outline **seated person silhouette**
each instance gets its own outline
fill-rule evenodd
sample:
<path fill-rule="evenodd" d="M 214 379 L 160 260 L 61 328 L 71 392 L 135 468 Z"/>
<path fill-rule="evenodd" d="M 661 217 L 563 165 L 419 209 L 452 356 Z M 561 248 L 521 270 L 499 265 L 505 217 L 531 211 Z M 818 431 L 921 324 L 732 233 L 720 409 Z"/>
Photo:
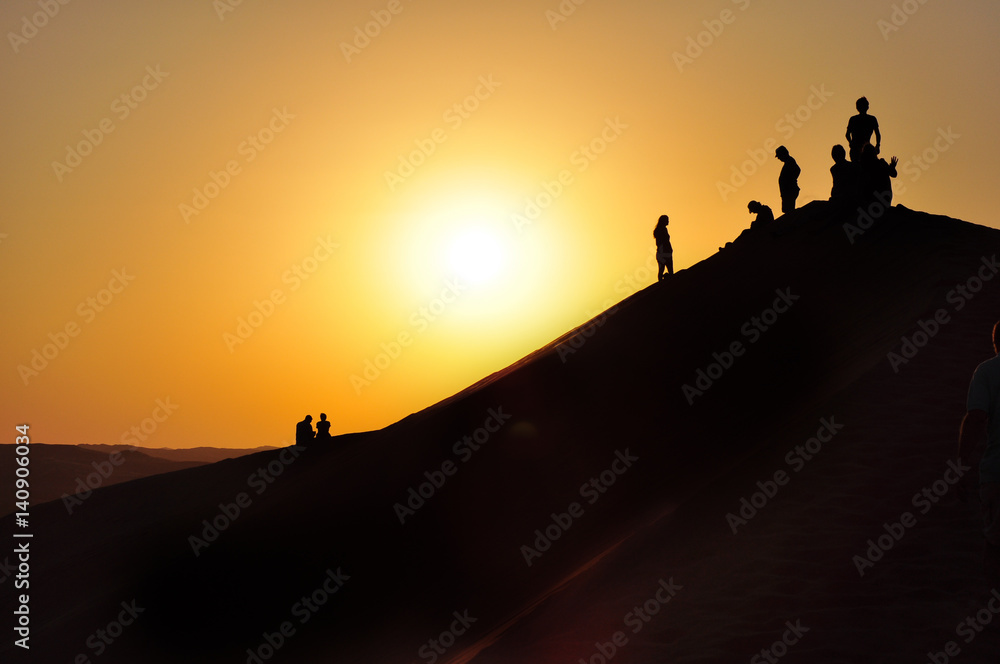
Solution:
<path fill-rule="evenodd" d="M 328 443 L 332 442 L 332 437 L 330 434 L 331 423 L 328 421 L 325 413 L 321 413 L 320 418 L 316 425 L 316 432 L 315 439 L 317 443 Z"/>
<path fill-rule="evenodd" d="M 774 220 L 773 212 L 769 206 L 764 205 L 757 201 L 750 201 L 747 206 L 749 213 L 756 214 L 756 218 L 751 224 L 751 229 L 761 229 L 771 224 Z"/>
<path fill-rule="evenodd" d="M 833 183 L 829 201 L 841 210 L 853 209 L 857 203 L 859 191 L 858 164 L 846 160 L 846 151 L 842 145 L 836 144 L 832 149 L 831 154 L 835 163 L 830 169 Z"/>
<path fill-rule="evenodd" d="M 876 139 L 875 149 L 877 155 L 880 151 L 881 137 L 877 119 L 867 113 L 869 106 L 869 101 L 864 97 L 860 97 L 856 103 L 858 114 L 850 118 L 847 128 L 846 136 L 850 150 L 850 160 L 855 163 L 863 157 L 862 153 L 865 146 L 870 144 L 870 138 L 874 132 Z"/>
<path fill-rule="evenodd" d="M 307 415 L 303 421 L 297 423 L 295 441 L 296 439 L 296 445 L 305 445 L 312 442 L 314 439 L 314 434 L 311 422 L 312 422 L 312 415 Z"/>

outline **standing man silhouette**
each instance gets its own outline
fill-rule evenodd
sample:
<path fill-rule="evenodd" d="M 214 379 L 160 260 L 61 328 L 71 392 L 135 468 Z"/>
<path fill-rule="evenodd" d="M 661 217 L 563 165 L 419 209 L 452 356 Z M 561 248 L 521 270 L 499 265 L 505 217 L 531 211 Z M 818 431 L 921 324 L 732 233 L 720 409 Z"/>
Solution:
<path fill-rule="evenodd" d="M 860 159 L 864 146 L 870 144 L 870 138 L 874 132 L 876 139 L 875 147 L 877 155 L 880 151 L 881 137 L 877 119 L 873 116 L 868 114 L 869 102 L 865 97 L 860 97 L 855 104 L 859 114 L 851 117 L 848 123 L 846 135 L 849 146 L 850 161 L 856 162 Z"/>
<path fill-rule="evenodd" d="M 775 153 L 775 157 L 784 163 L 778 178 L 779 191 L 782 202 L 782 213 L 787 213 L 795 210 L 795 202 L 800 190 L 797 181 L 800 171 L 796 161 L 790 156 L 786 147 L 782 145 L 777 148 Z"/>
<path fill-rule="evenodd" d="M 967 400 L 967 411 L 961 425 L 959 445 L 959 468 L 963 462 L 971 463 L 979 445 L 985 438 L 986 446 L 979 464 L 979 489 L 986 549 L 984 564 L 988 583 L 995 589 L 1000 583 L 1000 354 L 1000 321 L 993 326 L 993 349 L 996 356 L 983 362 L 976 368 L 970 384 Z M 971 471 L 961 477 L 959 497 L 964 499 L 968 488 L 975 485 L 975 477 Z"/>

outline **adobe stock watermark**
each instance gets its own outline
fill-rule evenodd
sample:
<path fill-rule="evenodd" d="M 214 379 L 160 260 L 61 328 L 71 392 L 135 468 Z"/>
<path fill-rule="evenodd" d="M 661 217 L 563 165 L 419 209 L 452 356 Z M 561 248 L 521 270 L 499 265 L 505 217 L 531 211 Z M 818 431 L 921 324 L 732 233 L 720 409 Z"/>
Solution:
<path fill-rule="evenodd" d="M 941 155 L 950 149 L 961 135 L 954 132 L 950 125 L 947 129 L 939 128 L 937 137 L 933 140 L 932 144 L 920 153 L 907 159 L 897 170 L 909 176 L 909 182 L 915 182 L 938 161 Z M 869 229 L 891 209 L 891 198 L 888 191 L 875 193 L 875 200 L 864 207 L 857 207 L 857 223 L 845 222 L 842 226 L 848 240 L 852 244 Z M 896 188 L 899 194 L 905 193 L 907 189 L 904 184 Z"/>
<path fill-rule="evenodd" d="M 234 497 L 232 502 L 218 504 L 219 511 L 211 520 L 203 519 L 201 534 L 188 536 L 188 542 L 195 557 L 199 557 L 201 552 L 217 540 L 221 533 L 228 529 L 239 517 L 243 512 L 253 504 L 253 499 L 248 492 L 240 492 Z M 298 445 L 283 448 L 276 458 L 265 466 L 255 470 L 246 480 L 249 489 L 254 489 L 255 496 L 260 496 L 271 486 L 287 467 L 296 461 L 307 448 Z"/>
<path fill-rule="evenodd" d="M 232 355 L 237 347 L 247 342 L 266 320 L 273 316 L 277 307 L 287 302 L 287 294 L 283 288 L 275 288 L 262 300 L 254 300 L 252 310 L 245 316 L 237 316 L 235 332 L 223 331 L 223 340 Z M 315 245 L 311 253 L 293 264 L 281 274 L 281 282 L 289 286 L 288 293 L 297 291 L 307 280 L 318 271 L 321 266 L 332 257 L 333 253 L 340 245 L 331 241 L 331 233 L 325 237 L 317 236 Z"/>
<path fill-rule="evenodd" d="M 825 84 L 821 84 L 818 88 L 814 85 L 810 87 L 810 93 L 804 103 L 784 115 L 775 123 L 774 128 L 781 138 L 770 137 L 765 140 L 761 148 L 753 148 L 745 150 L 749 158 L 738 165 L 731 165 L 730 175 L 727 181 L 718 180 L 716 184 L 718 192 L 724 202 L 746 184 L 750 178 L 757 174 L 762 166 L 774 159 L 775 150 L 780 143 L 789 141 L 826 103 L 835 94 L 826 89 Z"/>
<path fill-rule="evenodd" d="M 227 14 L 235 12 L 238 7 L 242 5 L 244 0 L 213 0 L 212 7 L 215 11 L 220 22 L 224 21 Z"/>
<path fill-rule="evenodd" d="M 715 43 L 727 27 L 735 22 L 738 16 L 733 10 L 727 8 L 722 10 L 717 18 L 703 20 L 702 25 L 706 28 L 694 35 L 689 35 L 686 40 L 686 47 L 683 53 L 679 51 L 673 52 L 673 59 L 679 71 L 683 73 L 685 67 L 690 65 Z M 731 0 L 733 4 L 737 5 L 741 11 L 745 11 L 751 4 L 751 0 Z"/>
<path fill-rule="evenodd" d="M 589 339 L 596 335 L 597 331 L 606 324 L 607 320 L 619 310 L 617 305 L 610 306 L 614 303 L 609 299 L 604 302 L 605 309 L 601 312 L 586 312 L 589 319 L 587 323 L 579 327 L 572 336 L 558 346 L 557 353 L 561 361 L 564 365 L 569 358 L 584 346 Z"/>
<path fill-rule="evenodd" d="M 790 621 L 786 621 L 785 626 L 786 628 L 779 639 L 775 640 L 769 647 L 764 648 L 750 659 L 750 664 L 775 664 L 779 660 L 788 654 L 790 648 L 799 642 L 806 633 L 810 631 L 810 628 L 803 625 L 800 618 L 793 623 Z"/>
<path fill-rule="evenodd" d="M 128 602 L 120 602 L 121 610 L 117 616 L 101 628 L 89 635 L 85 641 L 85 645 L 92 651 L 92 656 L 85 653 L 78 654 L 73 660 L 74 664 L 92 664 L 91 657 L 99 657 L 123 634 L 126 628 L 134 624 L 141 614 L 145 612 L 145 608 L 136 605 L 138 601 L 134 599 Z"/>
<path fill-rule="evenodd" d="M 372 20 L 355 27 L 353 31 L 354 36 L 351 42 L 340 41 L 339 46 L 347 62 L 351 63 L 353 57 L 358 55 L 382 34 L 383 30 L 388 27 L 395 17 L 403 12 L 405 8 L 400 0 L 389 0 L 384 9 L 370 10 Z"/>
<path fill-rule="evenodd" d="M 900 367 L 910 362 L 940 331 L 943 326 L 951 322 L 951 315 L 946 308 L 939 308 L 929 320 L 918 320 L 917 329 L 910 335 L 905 335 L 900 338 L 901 343 L 898 350 L 889 351 L 886 357 L 894 373 L 899 373 Z M 953 305 L 953 312 L 959 312 L 983 289 L 984 285 L 992 280 L 1000 270 L 995 254 L 988 258 L 983 256 L 978 270 L 963 283 L 957 284 L 946 294 L 946 301 Z"/>
<path fill-rule="evenodd" d="M 124 267 L 120 270 L 112 270 L 112 276 L 107 287 L 81 301 L 76 309 L 76 313 L 82 319 L 82 323 L 70 319 L 61 329 L 47 335 L 49 341 L 38 348 L 32 349 L 30 361 L 26 364 L 19 364 L 17 368 L 18 374 L 25 386 L 49 366 L 69 345 L 72 339 L 80 335 L 84 326 L 94 321 L 98 314 L 106 309 L 128 286 L 135 279 Z"/>
<path fill-rule="evenodd" d="M 890 34 L 899 31 L 920 8 L 928 2 L 928 0 L 905 0 L 900 4 L 893 4 L 891 13 L 887 19 L 880 18 L 876 22 L 876 26 L 879 30 L 884 40 L 888 42 Z"/>
<path fill-rule="evenodd" d="M 957 624 L 954 631 L 957 637 L 966 645 L 971 644 L 1000 614 L 1000 590 L 993 588 L 991 592 L 991 596 L 984 608 L 971 615 L 967 616 Z M 962 649 L 958 641 L 949 641 L 944 646 L 942 651 L 927 653 L 928 664 L 949 664 L 953 658 L 957 658 L 961 653 Z"/>
<path fill-rule="evenodd" d="M 482 425 L 453 444 L 452 451 L 459 461 L 448 459 L 443 462 L 439 469 L 424 472 L 422 477 L 426 480 L 414 487 L 409 487 L 405 501 L 393 504 L 393 510 L 401 525 L 427 503 L 445 484 L 448 478 L 458 473 L 459 463 L 467 463 L 479 449 L 489 441 L 493 434 L 497 433 L 513 417 L 508 413 L 504 413 L 502 406 L 489 409 Z"/>
<path fill-rule="evenodd" d="M 112 117 L 104 117 L 95 128 L 82 130 L 83 139 L 72 145 L 66 144 L 64 162 L 53 161 L 51 165 L 58 182 L 62 183 L 65 177 L 82 164 L 84 159 L 92 154 L 97 147 L 102 144 L 106 136 L 112 133 L 118 127 Z M 160 65 L 146 67 L 146 75 L 135 85 L 118 96 L 110 105 L 110 110 L 119 121 L 124 121 L 137 109 L 139 104 L 146 100 L 150 92 L 156 89 L 171 74 L 160 70 Z"/>
<path fill-rule="evenodd" d="M 904 511 L 895 521 L 882 523 L 884 532 L 875 538 L 867 540 L 867 548 L 862 555 L 854 555 L 852 560 L 861 578 L 896 545 L 917 522 L 917 516 L 909 511 Z M 949 491 L 972 468 L 954 460 L 949 460 L 945 471 L 942 477 L 913 495 L 911 503 L 920 515 L 926 515 Z"/>
<path fill-rule="evenodd" d="M 640 605 L 635 606 L 623 616 L 624 627 L 630 628 L 631 635 L 637 634 L 674 599 L 683 586 L 675 583 L 672 576 L 669 580 L 659 579 L 656 587 L 651 596 Z M 608 664 L 629 641 L 629 637 L 625 630 L 619 630 L 612 634 L 608 641 L 597 641 L 594 645 L 594 652 L 587 658 L 578 658 L 578 664 Z"/>
<path fill-rule="evenodd" d="M 126 460 L 122 452 L 116 450 L 110 453 L 106 461 L 94 461 L 90 464 L 95 470 L 84 477 L 76 477 L 75 494 L 63 494 L 61 498 L 68 514 L 72 514 L 74 509 L 82 505 L 84 500 L 90 497 L 94 490 L 101 487 L 117 468 L 124 464 Z M 151 415 L 121 434 L 122 444 L 133 445 L 132 450 L 137 448 L 130 441 L 145 441 L 180 407 L 176 404 L 172 403 L 169 396 L 164 399 L 156 399 Z"/>
<path fill-rule="evenodd" d="M 539 558 L 551 548 L 553 542 L 559 539 L 585 512 L 584 506 L 579 502 L 574 501 L 568 505 L 565 512 L 550 514 L 551 523 L 534 531 L 535 538 L 532 542 L 533 546 L 522 545 L 519 550 L 527 566 L 531 567 L 535 559 Z M 630 454 L 627 447 L 624 451 L 616 450 L 615 457 L 608 468 L 581 485 L 579 489 L 580 497 L 586 499 L 588 505 L 593 505 L 615 484 L 618 478 L 626 473 L 639 458 Z"/>
<path fill-rule="evenodd" d="M 252 162 L 274 141 L 278 134 L 282 133 L 296 116 L 288 112 L 287 107 L 280 109 L 274 107 L 269 121 L 256 132 L 248 135 L 237 147 L 236 154 L 242 158 L 242 162 L 236 158 L 228 160 L 219 171 L 209 170 L 207 181 L 200 187 L 193 188 L 190 203 L 185 202 L 178 205 L 179 213 L 186 224 L 190 222 L 191 218 L 199 215 L 232 183 L 232 179 L 243 172 L 243 165 Z"/>
<path fill-rule="evenodd" d="M 573 170 L 561 169 L 554 180 L 543 180 L 538 193 L 533 196 L 526 197 L 526 204 L 522 213 L 512 213 L 511 217 L 515 228 L 519 233 L 539 219 L 542 213 L 552 205 L 564 192 L 567 187 L 576 181 Z M 569 157 L 570 165 L 575 167 L 576 173 L 582 173 L 605 153 L 610 145 L 617 141 L 629 126 L 621 121 L 619 115 L 613 119 L 605 118 L 604 125 L 600 132 L 586 143 L 582 143 Z"/>
<path fill-rule="evenodd" d="M 576 330 L 574 334 L 558 346 L 557 353 L 562 363 L 566 363 L 570 357 L 583 347 L 589 339 L 596 335 L 597 331 L 604 326 L 609 318 L 619 311 L 619 305 L 609 298 L 604 300 L 598 311 L 587 311 L 588 322 Z M 650 279 L 658 272 L 658 264 L 655 256 L 656 249 L 654 244 L 645 263 L 636 268 L 632 273 L 626 273 L 614 284 L 614 292 L 624 299 L 649 284 Z"/>
<path fill-rule="evenodd" d="M 910 182 L 915 182 L 938 161 L 942 154 L 950 150 L 961 136 L 954 131 L 950 125 L 946 128 L 939 127 L 936 136 L 928 147 L 923 150 L 920 154 L 914 155 L 904 161 L 900 167 L 900 172 L 908 176 Z M 900 194 L 905 192 L 905 187 L 899 190 Z"/>
<path fill-rule="evenodd" d="M 69 4 L 72 0 L 38 0 L 36 4 L 41 10 L 28 15 L 22 16 L 19 32 L 8 31 L 7 36 L 15 55 L 18 54 L 21 47 L 29 43 L 29 41 L 38 35 L 40 30 L 47 26 L 52 19 L 61 12 L 62 8 Z"/>
<path fill-rule="evenodd" d="M 321 583 L 310 593 L 302 596 L 291 607 L 289 611 L 292 617 L 298 619 L 298 626 L 291 620 L 283 621 L 274 633 L 265 631 L 262 635 L 262 641 L 255 647 L 247 648 L 246 664 L 263 664 L 272 658 L 297 632 L 300 627 L 304 625 L 334 597 L 351 577 L 338 566 L 335 572 L 331 567 L 327 569 Z"/>
<path fill-rule="evenodd" d="M 686 383 L 680 387 L 689 405 L 693 405 L 696 398 L 704 395 L 735 363 L 736 359 L 743 356 L 747 349 L 741 340 L 731 342 L 725 351 L 712 353 L 713 360 L 704 368 L 698 368 L 693 385 Z M 777 322 L 780 315 L 786 313 L 800 297 L 791 293 L 790 287 L 775 290 L 776 296 L 771 305 L 742 325 L 739 332 L 747 339 L 748 346 L 754 344 Z"/>
<path fill-rule="evenodd" d="M 733 534 L 737 535 L 739 527 L 747 525 L 777 494 L 780 488 L 788 484 L 792 475 L 801 471 L 822 449 L 824 444 L 830 442 L 845 425 L 837 423 L 835 416 L 822 418 L 815 435 L 787 452 L 784 458 L 786 464 L 792 469 L 791 474 L 783 469 L 777 470 L 769 480 L 755 482 L 759 490 L 751 494 L 749 499 L 745 496 L 740 499 L 738 513 L 728 512 L 725 518 Z"/>
<path fill-rule="evenodd" d="M 429 132 L 427 137 L 414 139 L 415 148 L 405 155 L 398 155 L 398 167 L 394 170 L 388 170 L 383 173 L 390 191 L 393 191 L 415 173 L 436 151 L 439 146 L 448 140 L 449 134 L 445 128 L 438 127 Z M 480 107 L 482 103 L 489 99 L 502 84 L 494 80 L 492 73 L 488 76 L 479 76 L 479 84 L 472 93 L 460 101 L 453 104 L 442 114 L 442 119 L 451 132 L 457 131 Z"/>
<path fill-rule="evenodd" d="M 561 0 L 555 8 L 546 10 L 544 16 L 552 30 L 555 31 L 560 24 L 566 21 L 576 12 L 577 8 L 583 5 L 588 0 Z"/>
<path fill-rule="evenodd" d="M 466 633 L 473 623 L 477 622 L 476 618 L 471 616 L 468 609 L 461 612 L 457 611 L 452 613 L 453 620 L 448 627 L 435 637 L 430 639 L 418 649 L 417 654 L 421 659 L 426 660 L 429 664 L 433 664 L 453 646 L 457 643 L 458 639 Z"/>
<path fill-rule="evenodd" d="M 468 286 L 455 276 L 446 280 L 439 294 L 411 313 L 408 320 L 411 329 L 403 329 L 391 340 L 380 344 L 380 351 L 373 356 L 365 359 L 360 374 L 356 373 L 349 376 L 349 381 L 356 395 L 360 396 L 362 389 L 370 386 L 401 357 L 403 350 L 412 345 L 417 337 L 428 329 L 432 323 L 440 318 L 458 299 L 465 291 Z"/>

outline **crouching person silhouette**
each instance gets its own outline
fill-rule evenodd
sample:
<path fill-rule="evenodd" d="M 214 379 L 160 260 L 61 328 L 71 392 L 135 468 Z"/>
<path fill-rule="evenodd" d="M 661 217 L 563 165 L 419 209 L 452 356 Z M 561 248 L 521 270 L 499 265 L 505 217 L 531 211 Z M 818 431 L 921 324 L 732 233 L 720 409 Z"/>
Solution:
<path fill-rule="evenodd" d="M 770 225 L 774 222 L 774 217 L 773 212 L 769 206 L 764 205 L 757 201 L 750 201 L 747 206 L 749 213 L 757 215 L 751 224 L 751 228 L 755 230 L 764 228 Z"/>

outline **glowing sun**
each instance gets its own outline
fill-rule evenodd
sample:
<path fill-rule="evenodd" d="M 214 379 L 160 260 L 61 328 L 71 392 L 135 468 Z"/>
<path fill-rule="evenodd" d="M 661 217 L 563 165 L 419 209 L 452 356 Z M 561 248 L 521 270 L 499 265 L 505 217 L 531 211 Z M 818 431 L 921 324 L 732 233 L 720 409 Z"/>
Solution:
<path fill-rule="evenodd" d="M 459 232 L 450 242 L 447 254 L 448 267 L 455 276 L 472 284 L 485 284 L 495 281 L 503 275 L 507 266 L 508 258 L 506 239 L 497 233 L 485 228 L 471 228 Z"/>

